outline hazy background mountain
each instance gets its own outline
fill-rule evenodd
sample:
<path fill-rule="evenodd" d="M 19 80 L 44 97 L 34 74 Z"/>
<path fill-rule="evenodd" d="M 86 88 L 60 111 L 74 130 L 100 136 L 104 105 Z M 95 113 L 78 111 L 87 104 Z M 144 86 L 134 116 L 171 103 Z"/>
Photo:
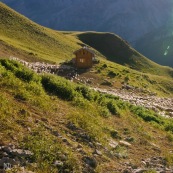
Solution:
<path fill-rule="evenodd" d="M 173 64 L 169 64 L 173 61 L 171 54 L 167 54 L 167 60 L 165 60 L 165 56 L 163 56 L 163 51 L 156 51 L 161 48 L 157 45 L 160 45 L 163 39 L 166 39 L 168 34 L 167 29 L 163 29 L 164 26 L 170 26 L 166 28 L 171 28 L 173 7 L 173 0 L 106 0 L 48 0 L 50 1 L 42 0 L 31 0 L 29 1 L 25 0 L 21 1 L 15 0 L 1 0 L 11 7 L 38 23 L 44 26 L 59 30 L 87 31 L 102 31 L 113 32 L 119 35 L 135 46 L 139 50 L 146 55 L 151 59 L 157 62 L 165 65 L 169 65 L 173 66 Z M 150 44 L 155 37 L 162 39 L 157 39 L 157 43 L 158 42 L 154 48 L 152 44 Z M 158 35 L 162 32 L 162 36 Z M 155 36 L 153 37 L 153 32 Z"/>
<path fill-rule="evenodd" d="M 135 46 L 138 51 L 139 51 L 146 56 L 156 62 L 158 62 L 163 65 L 168 65 L 172 67 L 173 67 L 173 28 L 171 24 L 169 24 L 169 25 L 161 27 L 145 35 L 137 41 Z"/>

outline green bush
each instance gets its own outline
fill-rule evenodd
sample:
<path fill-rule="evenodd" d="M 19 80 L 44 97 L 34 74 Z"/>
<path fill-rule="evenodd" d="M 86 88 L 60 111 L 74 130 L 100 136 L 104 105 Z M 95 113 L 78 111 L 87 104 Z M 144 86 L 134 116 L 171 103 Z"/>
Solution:
<path fill-rule="evenodd" d="M 102 67 L 103 68 L 107 68 L 108 67 L 107 64 L 103 64 Z"/>
<path fill-rule="evenodd" d="M 116 100 L 120 100 L 120 97 L 118 96 L 113 95 L 109 94 L 101 94 L 105 96 L 105 98 L 113 99 Z"/>
<path fill-rule="evenodd" d="M 16 76 L 17 77 L 23 80 L 24 81 L 28 82 L 32 81 L 34 77 L 34 73 L 29 70 L 24 70 L 20 69 L 18 70 L 17 70 L 15 74 Z"/>
<path fill-rule="evenodd" d="M 165 130 L 168 131 L 172 132 L 173 134 L 173 121 L 169 121 L 171 122 L 165 124 Z"/>
<path fill-rule="evenodd" d="M 103 106 L 104 107 L 100 106 L 97 108 L 99 109 L 99 113 L 102 117 L 106 118 L 110 116 L 111 115 L 109 109 L 108 111 L 107 107 Z"/>
<path fill-rule="evenodd" d="M 119 131 L 114 130 L 112 130 L 111 129 L 110 134 L 112 138 L 121 139 L 121 137 L 118 132 Z"/>
<path fill-rule="evenodd" d="M 128 109 L 129 105 L 129 103 L 127 102 L 125 102 L 121 100 L 116 100 L 116 105 L 117 105 L 119 109 L 124 110 Z"/>
<path fill-rule="evenodd" d="M 30 82 L 30 84 L 26 86 L 26 90 L 28 91 L 32 91 L 30 92 L 34 93 L 35 96 L 39 96 L 45 94 L 44 92 L 43 94 L 44 91 L 41 84 L 38 84 L 34 82 Z"/>
<path fill-rule="evenodd" d="M 97 92 L 92 91 L 92 90 L 85 86 L 77 86 L 75 90 L 79 93 L 83 95 L 82 96 L 86 99 L 90 101 L 93 100 L 95 100 L 97 97 L 97 93 L 96 95 Z"/>
<path fill-rule="evenodd" d="M 156 115 L 155 116 L 153 112 L 142 107 L 138 106 L 130 106 L 130 110 L 135 114 L 142 118 L 144 121 L 149 122 L 155 122 L 159 124 L 162 124 L 162 120 L 158 117 Z"/>
<path fill-rule="evenodd" d="M 55 77 L 52 75 L 44 75 L 43 77 L 42 75 L 42 79 L 41 82 L 45 90 L 50 93 L 54 94 L 62 99 L 70 101 L 73 100 L 76 94 L 75 90 L 74 89 L 74 88 L 70 82 L 64 79 L 59 77 Z"/>
<path fill-rule="evenodd" d="M 86 108 L 85 109 L 89 107 L 90 103 L 90 102 L 79 95 L 75 95 L 77 96 L 73 98 L 72 105 L 75 106 L 82 108 Z"/>
<path fill-rule="evenodd" d="M 39 81 L 39 77 L 31 70 L 28 69 L 19 63 L 15 61 L 2 59 L 1 61 L 0 59 L 0 62 L 6 69 L 11 71 L 16 77 L 26 82 L 35 81 Z"/>
<path fill-rule="evenodd" d="M 17 62 L 4 59 L 0 60 L 1 65 L 3 66 L 8 70 L 12 71 L 13 72 L 19 67 Z"/>
<path fill-rule="evenodd" d="M 120 110 L 117 105 L 115 101 L 111 100 L 107 103 L 107 106 L 110 112 L 115 115 L 120 116 L 121 114 Z"/>
<path fill-rule="evenodd" d="M 113 71 L 109 71 L 108 74 L 109 77 L 113 78 L 118 75 Z"/>
<path fill-rule="evenodd" d="M 97 103 L 101 106 L 103 106 L 107 107 L 107 102 L 108 104 L 109 99 L 104 96 L 106 95 L 100 94 L 97 100 Z"/>

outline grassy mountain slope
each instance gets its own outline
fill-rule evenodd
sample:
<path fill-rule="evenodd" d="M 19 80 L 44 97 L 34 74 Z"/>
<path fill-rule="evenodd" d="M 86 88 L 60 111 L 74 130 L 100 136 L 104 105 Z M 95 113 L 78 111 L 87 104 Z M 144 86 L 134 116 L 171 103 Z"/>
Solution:
<path fill-rule="evenodd" d="M 107 33 L 101 33 L 90 32 L 86 33 L 78 33 L 77 35 L 80 40 L 94 48 L 105 56 L 108 60 L 121 64 L 121 65 L 125 65 L 132 68 L 140 71 L 158 75 L 168 75 L 168 73 L 173 70 L 170 68 L 161 66 L 155 63 L 142 55 L 134 49 L 125 41 L 116 35 L 115 34 Z"/>
<path fill-rule="evenodd" d="M 65 36 L 65 35 L 47 28 L 42 27 L 31 21 L 25 17 L 17 13 L 3 4 L 4 3 L 0 3 L 0 43 L 2 50 L 2 52 L 6 50 L 4 49 L 11 48 L 11 53 L 14 51 L 17 55 L 21 54 L 29 59 L 42 59 L 50 61 L 57 62 L 61 61 L 65 59 L 71 59 L 73 56 L 73 51 L 80 47 L 79 46 L 78 43 L 80 42 L 73 37 L 69 36 Z"/>
<path fill-rule="evenodd" d="M 0 60 L 0 103 L 1 107 L 0 112 L 0 145 L 6 145 L 11 143 L 21 148 L 28 149 L 34 153 L 30 160 L 31 164 L 27 164 L 26 167 L 29 170 L 40 173 L 55 172 L 100 172 L 110 171 L 122 172 L 124 168 L 124 163 L 130 160 L 131 164 L 136 166 L 140 165 L 141 160 L 155 156 L 161 156 L 166 158 L 166 166 L 173 164 L 173 157 L 170 153 L 173 146 L 173 135 L 172 120 L 168 120 L 162 117 L 156 116 L 154 112 L 138 107 L 133 106 L 109 95 L 104 95 L 91 90 L 84 86 L 75 84 L 57 76 L 51 75 L 39 75 L 25 68 L 17 62 L 5 60 Z M 118 147 L 113 148 L 109 145 L 110 139 L 119 143 Z M 120 140 L 126 140 L 130 142 L 130 147 L 119 144 Z M 94 159 L 94 164 L 88 165 L 86 158 Z M 53 163 L 57 160 L 62 164 L 56 167 Z M 102 152 L 100 154 L 95 154 L 95 149 Z"/>

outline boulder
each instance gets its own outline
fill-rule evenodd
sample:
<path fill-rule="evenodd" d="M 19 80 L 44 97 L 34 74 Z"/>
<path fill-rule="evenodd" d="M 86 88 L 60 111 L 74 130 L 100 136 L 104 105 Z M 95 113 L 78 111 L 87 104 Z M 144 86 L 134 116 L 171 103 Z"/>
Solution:
<path fill-rule="evenodd" d="M 120 142 L 119 140 L 119 144 L 127 147 L 130 147 L 131 145 L 129 142 L 121 140 Z"/>
<path fill-rule="evenodd" d="M 100 155 L 101 157 L 102 153 L 101 151 L 96 149 L 93 153 L 93 154 Z"/>
<path fill-rule="evenodd" d="M 86 164 L 95 169 L 97 166 L 97 162 L 94 158 L 88 157 L 84 157 L 83 159 Z"/>
<path fill-rule="evenodd" d="M 63 162 L 58 160 L 57 159 L 54 163 L 54 165 L 58 167 L 62 167 L 63 166 Z"/>
<path fill-rule="evenodd" d="M 110 140 L 109 145 L 110 146 L 113 148 L 115 148 L 119 145 L 118 144 L 116 141 Z"/>

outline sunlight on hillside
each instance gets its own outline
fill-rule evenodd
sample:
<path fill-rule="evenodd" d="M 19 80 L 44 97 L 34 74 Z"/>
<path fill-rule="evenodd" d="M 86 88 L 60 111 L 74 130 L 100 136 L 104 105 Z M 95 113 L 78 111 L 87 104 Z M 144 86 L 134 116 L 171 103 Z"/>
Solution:
<path fill-rule="evenodd" d="M 168 46 L 164 54 L 165 57 L 168 53 L 169 48 L 170 50 L 170 46 Z"/>

